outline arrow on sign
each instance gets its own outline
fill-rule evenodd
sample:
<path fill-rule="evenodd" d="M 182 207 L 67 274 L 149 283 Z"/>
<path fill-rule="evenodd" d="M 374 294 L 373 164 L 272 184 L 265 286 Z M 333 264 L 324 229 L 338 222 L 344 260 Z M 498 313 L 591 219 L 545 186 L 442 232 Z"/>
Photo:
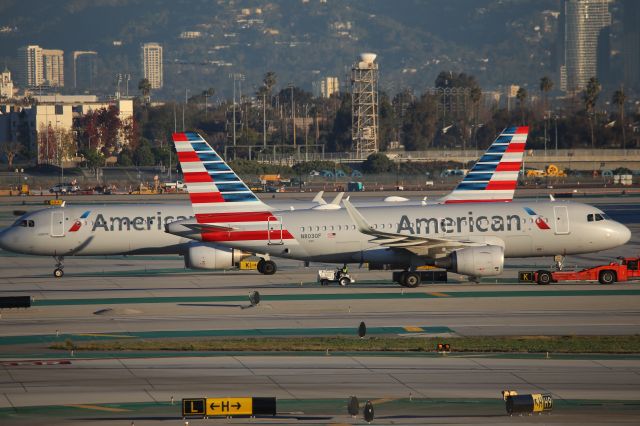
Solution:
<path fill-rule="evenodd" d="M 241 404 L 238 402 L 234 405 L 231 406 L 236 408 L 236 410 L 239 410 L 241 408 Z"/>
<path fill-rule="evenodd" d="M 210 407 L 213 411 L 214 410 L 219 407 L 219 406 L 214 403 L 212 403 L 211 405 L 210 403 Z"/>

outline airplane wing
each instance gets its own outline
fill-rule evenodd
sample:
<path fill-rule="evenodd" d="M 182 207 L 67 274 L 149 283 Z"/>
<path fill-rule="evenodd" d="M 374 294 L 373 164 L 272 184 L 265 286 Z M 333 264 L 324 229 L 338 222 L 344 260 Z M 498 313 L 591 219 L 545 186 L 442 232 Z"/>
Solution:
<path fill-rule="evenodd" d="M 355 207 L 347 200 L 342 201 L 350 217 L 360 232 L 374 237 L 371 242 L 387 247 L 407 250 L 419 256 L 424 256 L 434 258 L 447 254 L 454 250 L 466 247 L 486 245 L 471 241 L 464 241 L 441 238 L 419 236 L 380 231 L 371 226 Z"/>
<path fill-rule="evenodd" d="M 182 225 L 195 231 L 201 232 L 205 232 L 210 231 L 208 232 L 223 231 L 232 231 L 240 229 L 238 228 L 212 224 L 200 223 L 185 223 Z"/>

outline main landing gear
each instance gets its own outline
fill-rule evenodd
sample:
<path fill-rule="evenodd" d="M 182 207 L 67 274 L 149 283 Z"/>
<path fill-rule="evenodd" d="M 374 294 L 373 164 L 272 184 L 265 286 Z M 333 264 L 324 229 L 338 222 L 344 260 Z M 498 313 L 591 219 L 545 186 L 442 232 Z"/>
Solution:
<path fill-rule="evenodd" d="M 277 267 L 276 263 L 270 260 L 261 259 L 257 265 L 257 271 L 265 275 L 273 275 L 277 271 Z"/>
<path fill-rule="evenodd" d="M 64 273 L 63 269 L 64 267 L 64 263 L 63 265 L 64 260 L 64 256 L 53 256 L 56 261 L 55 270 L 54 268 L 53 274 L 55 278 L 59 278 L 63 277 Z"/>

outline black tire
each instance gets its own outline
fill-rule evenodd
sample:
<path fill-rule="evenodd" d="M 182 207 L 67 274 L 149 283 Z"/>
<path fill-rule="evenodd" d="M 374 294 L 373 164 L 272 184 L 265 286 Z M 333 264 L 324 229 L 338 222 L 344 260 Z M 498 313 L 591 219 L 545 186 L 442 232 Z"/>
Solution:
<path fill-rule="evenodd" d="M 537 276 L 537 283 L 540 285 L 546 285 L 550 284 L 553 280 L 552 275 L 549 271 L 543 271 L 545 270 L 541 271 L 538 271 Z"/>
<path fill-rule="evenodd" d="M 342 277 L 341 279 L 340 277 L 339 284 L 342 286 L 346 286 L 350 284 L 351 282 L 351 280 L 347 277 Z"/>
<path fill-rule="evenodd" d="M 410 288 L 414 288 L 419 286 L 421 281 L 420 279 L 420 275 L 418 273 L 412 272 L 408 272 L 404 274 L 403 275 L 403 282 L 405 286 Z"/>
<path fill-rule="evenodd" d="M 271 275 L 275 274 L 277 270 L 277 266 L 275 262 L 268 260 L 270 261 L 265 261 L 262 268 L 262 273 L 265 275 Z"/>
<path fill-rule="evenodd" d="M 610 270 L 604 270 L 600 272 L 599 277 L 599 282 L 604 285 L 609 285 L 615 283 L 617 278 L 615 272 Z"/>
<path fill-rule="evenodd" d="M 405 286 L 404 279 L 405 275 L 407 272 L 406 271 L 399 273 L 398 278 L 398 279 L 396 282 L 400 285 L 404 287 Z"/>
<path fill-rule="evenodd" d="M 263 269 L 265 261 L 264 259 L 260 259 L 257 264 L 257 271 L 262 274 L 263 272 L 264 274 Z"/>
<path fill-rule="evenodd" d="M 53 274 L 55 278 L 59 278 L 63 277 L 64 273 L 64 271 L 60 268 L 56 268 L 55 270 L 54 268 Z"/>
<path fill-rule="evenodd" d="M 329 283 L 330 282 L 326 279 L 322 279 L 320 282 L 321 286 L 327 286 Z"/>

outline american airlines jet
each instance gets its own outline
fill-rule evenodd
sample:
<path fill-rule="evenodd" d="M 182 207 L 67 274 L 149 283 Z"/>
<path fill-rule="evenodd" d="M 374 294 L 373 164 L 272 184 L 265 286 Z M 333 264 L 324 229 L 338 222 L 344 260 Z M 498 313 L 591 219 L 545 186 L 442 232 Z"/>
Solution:
<path fill-rule="evenodd" d="M 208 222 L 213 214 L 218 218 L 235 216 L 238 210 L 244 213 L 255 212 L 264 219 L 265 211 L 272 212 L 273 208 L 261 202 L 229 167 L 198 134 L 177 132 L 174 136 L 193 208 L 190 204 L 143 204 L 79 205 L 49 208 L 24 214 L 10 228 L 0 231 L 0 248 L 14 252 L 34 255 L 53 256 L 56 262 L 54 277 L 63 277 L 64 256 L 163 254 L 183 254 L 186 268 L 210 270 L 229 269 L 250 254 L 241 250 L 221 246 L 207 241 L 197 242 L 193 239 L 164 232 L 164 227 L 171 222 L 195 218 L 189 226 L 190 234 L 205 229 L 199 224 Z M 503 132 L 489 148 L 480 161 L 455 189 L 435 203 L 455 203 L 475 201 L 509 202 L 513 199 L 517 174 L 522 162 L 522 155 L 528 129 L 520 127 L 509 130 L 513 135 Z M 327 204 L 318 193 L 313 202 L 319 204 L 311 209 L 322 211 L 340 209 L 341 194 Z M 258 252 L 261 258 L 257 269 L 263 274 L 274 274 L 277 268 L 267 253 Z M 495 171 L 487 171 L 481 162 L 496 152 L 506 152 Z M 480 188 L 475 184 L 478 178 L 488 176 L 492 182 L 487 188 Z M 505 138 L 509 138 L 509 144 L 504 144 Z"/>
<path fill-rule="evenodd" d="M 386 206 L 354 208 L 348 201 L 344 202 L 346 209 L 321 211 L 307 210 L 272 212 L 266 206 L 260 211 L 247 211 L 242 205 L 222 214 L 211 211 L 227 189 L 237 189 L 242 200 L 260 203 L 249 190 L 227 187 L 214 173 L 229 168 L 213 149 L 195 134 L 177 135 L 174 139 L 183 167 L 185 182 L 197 182 L 196 218 L 173 222 L 166 226 L 167 232 L 200 241 L 219 244 L 235 249 L 306 261 L 320 261 L 336 263 L 352 263 L 389 264 L 405 271 L 400 281 L 402 285 L 413 287 L 421 283 L 416 268 L 423 265 L 433 265 L 474 278 L 498 275 L 502 272 L 505 258 L 582 254 L 614 248 L 626 243 L 632 235 L 627 227 L 610 219 L 600 210 L 587 204 L 555 201 L 516 201 L 500 203 L 481 202 L 459 198 L 439 204 L 422 206 Z M 505 191 L 515 188 L 517 173 L 505 159 L 516 149 L 510 144 L 519 134 L 517 128 L 508 128 L 492 153 L 483 156 L 461 185 L 464 191 L 482 191 L 488 188 Z M 505 169 L 509 172 L 496 180 L 495 171 Z M 196 152 L 190 139 L 202 141 Z M 202 163 L 204 152 L 215 162 Z M 525 149 L 523 144 L 517 150 Z"/>

